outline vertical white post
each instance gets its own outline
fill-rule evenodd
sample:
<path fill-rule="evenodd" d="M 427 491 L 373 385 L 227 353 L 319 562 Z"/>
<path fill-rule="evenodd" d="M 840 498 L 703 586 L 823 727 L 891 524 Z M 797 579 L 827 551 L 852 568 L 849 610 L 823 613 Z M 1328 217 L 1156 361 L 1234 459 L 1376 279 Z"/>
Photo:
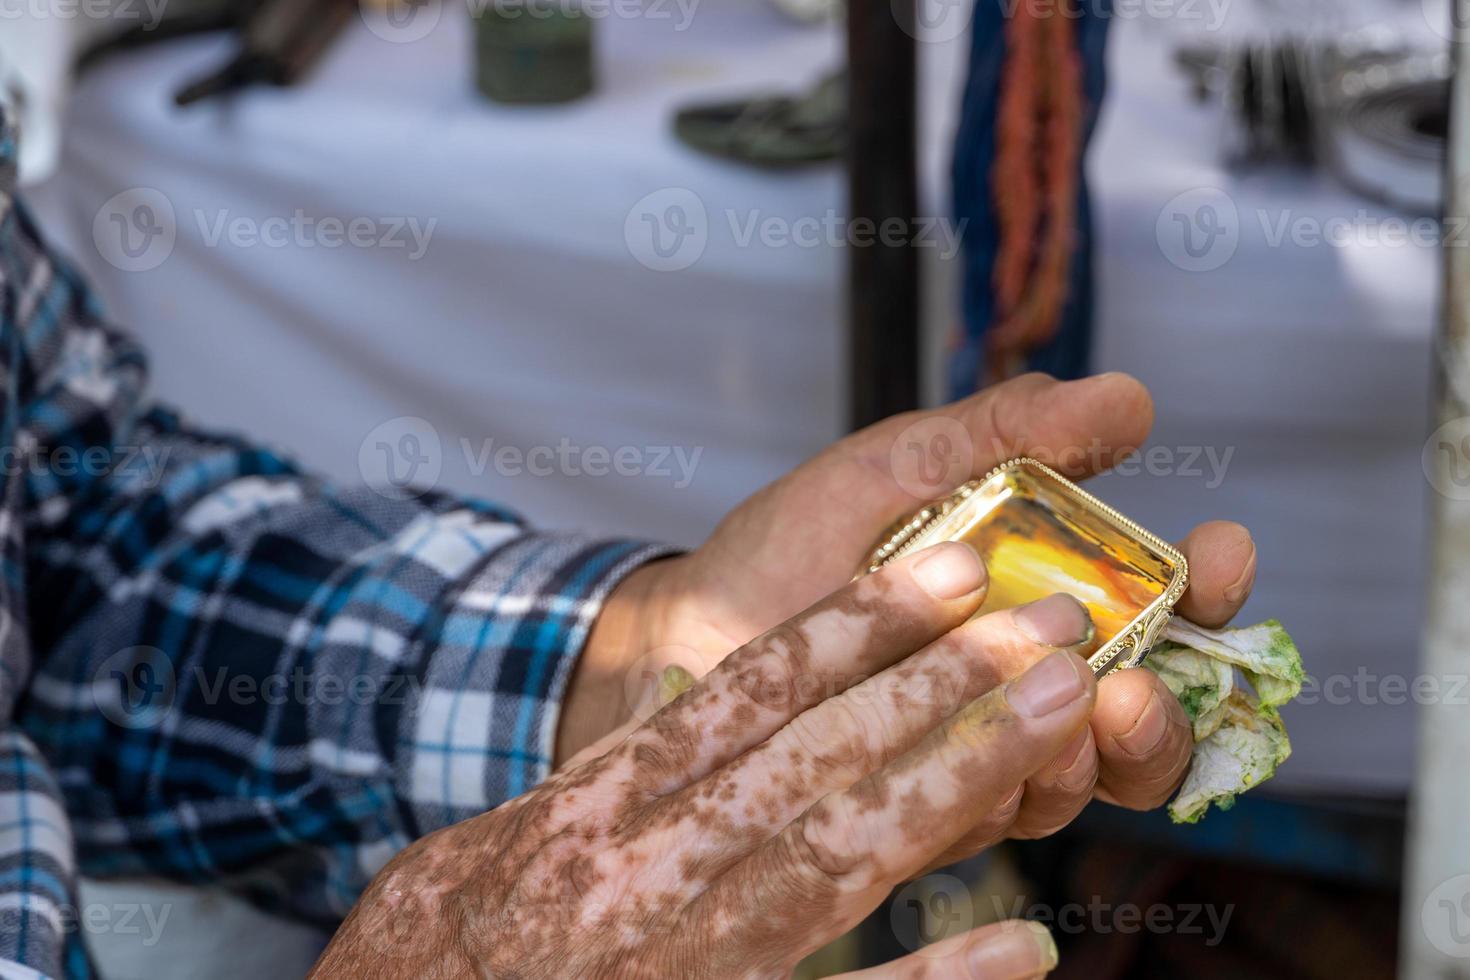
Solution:
<path fill-rule="evenodd" d="M 1444 247 L 1447 287 L 1436 342 L 1439 394 L 1437 428 L 1425 445 L 1424 467 L 1433 491 L 1427 617 L 1421 671 L 1441 696 L 1428 698 L 1420 713 L 1419 754 L 1411 798 L 1405 890 L 1401 921 L 1400 974 L 1408 980 L 1470 980 L 1470 710 L 1461 681 L 1470 676 L 1470 402 L 1470 248 Z M 1470 0 L 1450 0 L 1455 9 L 1452 50 L 1456 68 L 1452 91 L 1445 185 L 1447 242 L 1458 240 L 1450 232 L 1470 219 L 1470 62 L 1465 53 L 1470 40 Z"/>

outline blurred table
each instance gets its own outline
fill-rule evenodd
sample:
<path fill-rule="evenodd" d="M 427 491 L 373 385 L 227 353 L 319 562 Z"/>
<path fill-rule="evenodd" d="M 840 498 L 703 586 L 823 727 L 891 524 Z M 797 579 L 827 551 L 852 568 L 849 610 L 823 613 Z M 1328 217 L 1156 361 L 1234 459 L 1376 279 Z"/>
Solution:
<path fill-rule="evenodd" d="M 778 176 L 699 156 L 672 138 L 671 113 L 689 101 L 805 87 L 841 60 L 841 30 L 795 26 L 760 0 L 719 0 L 697 5 L 686 23 L 676 4 L 650 5 L 661 17 L 598 19 L 599 89 L 592 99 L 556 107 L 503 107 L 482 101 L 471 88 L 471 28 L 462 5 L 429 6 L 408 26 L 356 23 L 307 86 L 290 91 L 260 90 L 231 103 L 174 110 L 170 94 L 225 53 L 216 38 L 173 44 L 110 61 L 77 88 L 64 175 L 36 195 L 50 222 L 63 224 L 83 264 L 97 274 L 108 306 L 150 342 L 159 389 L 204 421 L 264 433 L 336 477 L 359 480 L 359 449 L 377 427 L 403 416 L 425 419 L 439 438 L 440 484 L 505 500 L 545 524 L 590 526 L 694 544 L 717 514 L 839 433 L 844 425 L 842 249 L 767 238 L 764 227 L 828 226 L 846 207 L 838 165 Z M 177 238 L 157 268 L 120 272 L 116 243 L 93 244 L 94 218 L 120 190 L 140 187 L 160 192 Z M 294 248 L 232 238 L 229 221 L 295 238 L 284 226 L 301 208 L 307 221 L 367 219 L 379 239 L 407 220 L 429 235 L 422 255 L 407 223 L 382 247 Z M 637 451 L 639 474 L 585 478 L 579 453 L 575 473 L 536 476 L 495 452 L 563 448 Z M 698 464 L 687 484 L 667 448 Z M 146 192 L 112 204 L 126 222 Z"/>

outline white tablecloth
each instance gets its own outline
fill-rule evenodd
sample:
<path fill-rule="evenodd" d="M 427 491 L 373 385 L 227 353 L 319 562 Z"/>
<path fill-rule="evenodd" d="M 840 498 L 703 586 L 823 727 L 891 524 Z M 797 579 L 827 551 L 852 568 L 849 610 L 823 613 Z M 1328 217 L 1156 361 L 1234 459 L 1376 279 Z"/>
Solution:
<path fill-rule="evenodd" d="M 600 528 L 695 543 L 732 504 L 827 442 L 842 429 L 842 248 L 742 239 L 754 221 L 822 219 L 844 207 L 841 174 L 831 167 L 778 176 L 709 160 L 682 148 L 668 132 L 671 109 L 693 98 L 802 85 L 840 58 L 837 30 L 792 26 L 755 0 L 707 0 L 682 32 L 677 18 L 599 21 L 599 94 L 565 108 L 504 108 L 481 102 L 469 88 L 469 27 L 452 7 L 422 41 L 394 44 L 358 23 L 307 86 L 176 112 L 170 93 L 223 54 L 215 39 L 177 43 L 113 61 L 78 87 L 62 174 L 32 195 L 41 213 L 98 280 L 111 309 L 149 341 L 159 391 L 205 422 L 250 430 L 345 480 L 373 469 L 377 446 L 430 428 L 441 485 L 505 500 L 544 523 Z M 1137 372 L 1157 394 L 1159 446 L 1175 448 L 1179 470 L 1195 446 L 1232 454 L 1218 487 L 1202 454 L 1201 474 L 1105 480 L 1100 491 L 1159 531 L 1179 535 L 1198 517 L 1239 518 L 1256 530 L 1262 568 L 1249 616 L 1279 615 L 1298 635 L 1317 676 L 1414 673 L 1426 488 L 1419 472 L 1439 260 L 1432 248 L 1272 244 L 1278 222 L 1378 212 L 1322 177 L 1275 170 L 1236 176 L 1216 163 L 1217 110 L 1193 105 L 1169 67 L 1163 36 L 1123 19 L 1111 40 L 1112 92 L 1091 157 L 1100 226 L 1098 366 Z M 1411 708 L 1355 697 L 1291 709 L 1297 752 L 1275 786 L 1402 792 L 1411 767 Z M 964 42 L 923 45 L 925 211 L 943 214 L 942 183 Z M 1187 271 L 1168 202 L 1186 192 L 1225 195 L 1237 211 L 1237 250 L 1214 271 Z M 422 257 L 404 230 L 398 247 L 324 247 L 252 245 L 251 230 L 294 238 L 291 222 L 368 219 L 374 235 L 394 236 L 395 218 L 434 228 Z M 659 271 L 642 218 L 694 200 L 705 214 L 702 254 L 683 272 Z M 123 209 L 163 196 L 176 231 L 170 251 L 120 254 L 108 200 L 137 187 Z M 588 447 L 623 453 L 625 475 L 585 476 L 608 463 Z"/>
<path fill-rule="evenodd" d="M 764 243 L 745 234 L 761 222 L 823 219 L 845 199 L 838 167 L 774 176 L 698 157 L 671 137 L 670 114 L 683 101 L 808 85 L 841 57 L 838 30 L 792 25 L 758 0 L 709 0 L 682 32 L 678 20 L 601 20 L 597 97 L 557 108 L 505 108 L 481 101 L 470 88 L 470 32 L 461 7 L 447 4 L 435 30 L 415 43 L 390 43 L 357 23 L 308 86 L 177 113 L 167 102 L 177 84 L 222 56 L 215 41 L 179 44 L 114 63 L 82 85 L 75 101 L 65 175 L 42 190 L 48 218 L 65 224 L 112 307 L 150 341 L 159 389 L 205 421 L 264 433 L 341 479 L 359 479 L 359 449 L 376 427 L 405 415 L 431 422 L 441 444 L 441 484 L 502 499 L 547 524 L 591 526 L 695 544 L 717 515 L 840 432 L 842 416 L 840 249 Z M 171 254 L 158 267 L 120 275 L 92 247 L 94 216 L 116 192 L 136 186 L 162 192 L 177 230 Z M 308 219 L 366 219 L 405 247 L 278 249 L 227 233 L 231 221 L 281 232 L 300 206 Z M 658 270 L 644 214 L 660 219 L 670 203 L 703 209 L 702 255 L 678 273 Z M 579 473 L 600 467 L 588 447 L 634 451 L 640 474 L 588 480 Z M 578 475 L 531 476 L 546 447 L 557 452 Z M 421 259 L 408 230 L 392 235 L 396 218 L 433 230 Z"/>

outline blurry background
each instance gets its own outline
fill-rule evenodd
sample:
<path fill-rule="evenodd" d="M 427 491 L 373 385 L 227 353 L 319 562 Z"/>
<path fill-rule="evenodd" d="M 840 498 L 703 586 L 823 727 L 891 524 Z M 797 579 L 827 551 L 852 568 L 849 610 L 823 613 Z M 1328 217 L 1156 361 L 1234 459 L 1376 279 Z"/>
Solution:
<path fill-rule="evenodd" d="M 839 6 L 763 0 L 587 0 L 584 23 L 509 36 L 491 4 L 432 3 L 312 13 L 323 47 L 288 88 L 258 84 L 177 106 L 178 93 L 233 61 L 241 31 L 207 30 L 259 6 L 136 0 L 103 21 L 36 11 L 5 20 L 0 43 L 32 113 L 33 151 L 25 200 L 97 285 L 110 313 L 148 343 L 157 392 L 206 424 L 250 431 L 343 481 L 407 477 L 510 503 L 537 521 L 696 544 L 732 505 L 846 431 L 870 389 L 931 404 L 1029 364 L 1062 373 L 1127 369 L 1153 389 L 1159 420 L 1149 449 L 1094 492 L 1165 536 L 1217 516 L 1247 523 L 1259 547 L 1259 578 L 1242 623 L 1276 616 L 1295 633 L 1315 681 L 1286 713 L 1295 755 L 1267 788 L 1194 828 L 1095 806 L 1073 831 L 912 885 L 826 962 L 892 957 L 946 928 L 1021 913 L 1050 919 L 1063 943 L 1062 976 L 1378 977 L 1394 972 L 1405 804 L 1413 771 L 1416 710 L 1418 667 L 1428 501 L 1424 454 L 1445 238 L 1470 234 L 1439 223 L 1450 13 L 1434 3 L 1058 0 L 895 1 L 844 19 Z M 171 890 L 174 923 L 155 944 L 107 935 L 118 976 L 256 975 L 265 967 L 300 973 L 322 940 L 213 895 Z M 1046 127 L 1070 127 L 1075 152 L 1023 148 L 994 121 L 1009 97 Z M 875 249 L 852 233 L 865 201 L 905 200 L 914 202 L 899 243 Z M 912 176 L 873 155 L 852 161 L 878 194 L 850 196 L 845 153 L 856 138 L 912 158 Z M 854 63 L 851 114 L 842 77 L 849 40 L 883 17 L 903 27 Z M 1028 79 L 1007 55 L 1043 37 L 1067 50 Z M 888 303 L 873 356 L 850 357 L 868 303 Z M 915 109 L 912 139 L 872 86 L 891 84 Z M 1042 232 L 1017 241 L 1005 208 L 1035 211 Z M 1167 909 L 1169 925 L 1127 926 L 1118 909 Z M 1060 268 L 1047 267 L 1047 238 L 1066 243 Z M 1040 82 L 1072 93 L 1026 103 Z M 917 59 L 911 101 L 902 87 L 905 58 Z M 311 32 L 287 22 L 256 40 Z M 1018 161 L 1035 179 L 1006 181 Z"/>

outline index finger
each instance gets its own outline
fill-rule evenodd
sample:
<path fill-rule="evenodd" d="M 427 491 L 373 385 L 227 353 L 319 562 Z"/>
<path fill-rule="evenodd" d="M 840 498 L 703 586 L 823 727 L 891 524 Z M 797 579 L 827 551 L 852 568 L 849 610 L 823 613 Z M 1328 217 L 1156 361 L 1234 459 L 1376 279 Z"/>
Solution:
<path fill-rule="evenodd" d="M 978 554 L 967 544 L 950 542 L 924 549 L 846 586 L 735 651 L 699 682 L 637 729 L 616 751 L 629 758 L 648 792 L 661 796 L 688 785 L 764 741 L 801 712 L 845 690 L 913 653 L 967 620 L 981 605 L 988 579 Z"/>
<path fill-rule="evenodd" d="M 898 883 L 924 866 L 990 812 L 1015 795 L 1016 789 L 1087 723 L 1097 686 L 1083 659 L 1065 650 L 1045 657 L 1017 679 L 968 704 L 907 753 L 847 789 L 824 797 L 717 881 L 693 905 L 693 913 L 719 923 L 735 922 L 730 945 L 749 956 L 778 943 L 779 931 L 789 928 L 790 915 L 821 909 L 830 939 L 861 919 Z M 751 917 L 735 910 L 761 909 L 767 915 Z"/>

